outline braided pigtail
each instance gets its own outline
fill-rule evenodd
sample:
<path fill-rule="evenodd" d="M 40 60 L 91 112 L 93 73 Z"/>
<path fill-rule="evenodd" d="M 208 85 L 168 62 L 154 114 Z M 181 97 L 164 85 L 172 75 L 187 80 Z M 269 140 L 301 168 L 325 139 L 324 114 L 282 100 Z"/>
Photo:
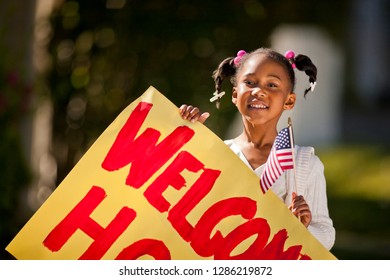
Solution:
<path fill-rule="evenodd" d="M 246 51 L 240 50 L 235 57 L 229 57 L 225 59 L 221 62 L 217 68 L 213 73 L 212 77 L 215 83 L 215 88 L 216 90 L 213 95 L 214 95 L 210 100 L 210 102 L 217 101 L 216 104 L 217 109 L 219 109 L 221 97 L 226 93 L 222 89 L 222 84 L 226 79 L 230 79 L 230 82 L 235 86 L 235 77 L 237 70 L 241 64 L 242 57 L 246 55 Z"/>
<path fill-rule="evenodd" d="M 234 57 L 230 57 L 225 59 L 224 59 L 219 65 L 217 69 L 213 72 L 212 77 L 214 79 L 216 92 L 215 90 L 214 95 L 210 100 L 211 102 L 216 101 L 216 105 L 217 109 L 219 109 L 221 97 L 226 93 L 222 90 L 222 84 L 227 78 L 231 78 L 235 75 L 236 71 L 236 68 L 234 62 Z"/>
<path fill-rule="evenodd" d="M 226 78 L 230 78 L 235 75 L 236 71 L 236 68 L 234 64 L 234 57 L 229 57 L 222 61 L 218 67 L 213 73 L 212 78 L 214 79 L 215 83 L 215 88 L 217 92 L 221 92 L 221 87 L 223 82 Z"/>
<path fill-rule="evenodd" d="M 310 87 L 305 90 L 304 97 L 310 90 L 313 91 L 316 84 L 317 76 L 317 68 L 312 62 L 310 58 L 304 55 L 300 54 L 296 56 L 295 60 L 295 64 L 298 70 L 303 71 L 309 76 Z"/>
<path fill-rule="evenodd" d="M 317 73 L 317 67 L 316 67 L 308 56 L 300 54 L 295 57 L 295 56 L 294 52 L 290 50 L 286 52 L 285 56 L 289 61 L 292 67 L 292 68 L 296 68 L 301 71 L 304 71 L 309 77 L 310 87 L 305 90 L 304 97 L 310 91 L 314 91 L 315 85 L 316 87 Z"/>

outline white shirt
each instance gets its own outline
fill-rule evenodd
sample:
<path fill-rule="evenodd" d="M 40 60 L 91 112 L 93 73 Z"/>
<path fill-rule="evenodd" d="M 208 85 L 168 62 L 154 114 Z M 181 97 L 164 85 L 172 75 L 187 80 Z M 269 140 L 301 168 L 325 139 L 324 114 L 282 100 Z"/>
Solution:
<path fill-rule="evenodd" d="M 305 147 L 295 146 L 295 167 L 297 186 L 297 193 L 303 196 L 310 208 L 312 216 L 312 220 L 307 229 L 329 250 L 333 247 L 335 240 L 335 230 L 328 211 L 326 189 L 326 183 L 324 173 L 324 167 L 320 159 L 316 156 L 312 147 Z M 295 191 L 295 185 L 294 176 L 289 176 L 290 170 L 288 170 L 275 182 L 271 189 L 288 207 L 292 200 L 292 192 Z M 248 167 L 252 169 L 257 176 L 260 177 L 266 164 L 264 164 L 253 170 L 245 156 L 238 145 L 232 140 L 226 140 L 225 142 L 231 149 Z M 289 179 L 289 185 L 285 182 Z"/>

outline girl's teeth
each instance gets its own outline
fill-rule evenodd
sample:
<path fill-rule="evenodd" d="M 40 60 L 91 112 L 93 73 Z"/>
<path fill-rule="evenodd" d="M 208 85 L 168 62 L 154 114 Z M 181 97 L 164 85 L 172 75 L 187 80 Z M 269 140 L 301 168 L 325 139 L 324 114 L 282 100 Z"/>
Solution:
<path fill-rule="evenodd" d="M 268 106 L 257 104 L 251 104 L 250 107 L 261 109 L 266 109 L 267 107 Z"/>

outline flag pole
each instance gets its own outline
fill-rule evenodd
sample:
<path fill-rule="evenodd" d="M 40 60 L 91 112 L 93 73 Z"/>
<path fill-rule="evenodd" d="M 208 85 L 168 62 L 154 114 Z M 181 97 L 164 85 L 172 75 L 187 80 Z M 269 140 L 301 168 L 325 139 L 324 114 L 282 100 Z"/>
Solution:
<path fill-rule="evenodd" d="M 292 121 L 290 117 L 288 117 L 288 127 L 290 135 L 290 142 L 292 153 L 293 164 L 294 178 L 294 190 L 297 195 L 298 195 L 297 186 L 297 181 L 295 159 L 295 152 L 294 141 L 294 137 L 292 125 Z"/>
<path fill-rule="evenodd" d="M 294 190 L 297 195 L 298 195 L 297 186 L 297 181 L 295 159 L 295 152 L 294 141 L 294 137 L 292 125 L 292 121 L 290 117 L 288 117 L 288 127 L 290 134 L 290 142 L 292 153 L 293 162 L 294 180 Z M 301 217 L 299 215 L 298 217 L 299 221 L 301 221 Z"/>

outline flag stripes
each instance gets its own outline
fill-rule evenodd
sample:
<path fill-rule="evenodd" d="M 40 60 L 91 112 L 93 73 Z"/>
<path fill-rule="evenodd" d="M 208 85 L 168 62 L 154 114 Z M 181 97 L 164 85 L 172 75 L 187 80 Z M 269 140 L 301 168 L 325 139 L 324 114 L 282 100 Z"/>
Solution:
<path fill-rule="evenodd" d="M 268 158 L 263 172 L 260 178 L 260 186 L 263 193 L 265 193 L 276 181 L 282 174 L 286 170 L 294 168 L 293 155 L 293 148 L 291 145 L 291 136 L 289 128 L 283 128 L 278 134 L 275 141 Z"/>

